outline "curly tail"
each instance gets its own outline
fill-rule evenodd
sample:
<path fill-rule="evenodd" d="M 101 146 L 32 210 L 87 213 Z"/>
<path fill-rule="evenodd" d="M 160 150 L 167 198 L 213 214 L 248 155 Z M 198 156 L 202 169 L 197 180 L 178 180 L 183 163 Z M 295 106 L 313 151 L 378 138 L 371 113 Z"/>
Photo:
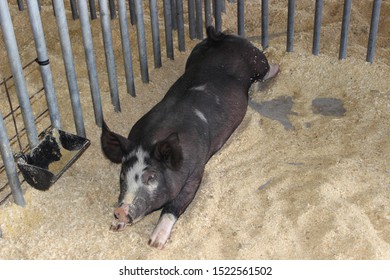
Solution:
<path fill-rule="evenodd" d="M 223 40 L 226 36 L 224 33 L 220 32 L 216 32 L 214 26 L 208 26 L 206 30 L 207 36 L 207 43 L 212 44 L 218 43 L 219 42 Z"/>

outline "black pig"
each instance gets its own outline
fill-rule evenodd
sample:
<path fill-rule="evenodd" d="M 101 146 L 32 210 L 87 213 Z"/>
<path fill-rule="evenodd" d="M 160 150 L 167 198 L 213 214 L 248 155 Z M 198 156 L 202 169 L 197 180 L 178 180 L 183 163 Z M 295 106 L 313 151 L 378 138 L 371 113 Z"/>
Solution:
<path fill-rule="evenodd" d="M 149 245 L 159 248 L 163 248 L 175 223 L 193 199 L 200 185 L 206 164 L 213 154 L 220 149 L 241 122 L 246 112 L 248 101 L 248 91 L 252 83 L 257 80 L 265 80 L 276 75 L 278 71 L 278 66 L 269 64 L 264 54 L 247 40 L 241 37 L 216 32 L 213 27 L 207 27 L 207 37 L 193 49 L 187 61 L 184 74 L 174 83 L 163 99 L 139 120 L 132 128 L 127 139 L 111 131 L 104 122 L 101 139 L 102 149 L 106 157 L 114 163 L 121 163 L 119 206 L 114 212 L 116 219 L 111 229 L 115 231 L 122 230 L 126 224 L 133 224 L 151 212 L 162 208 L 161 216 L 149 240 Z"/>

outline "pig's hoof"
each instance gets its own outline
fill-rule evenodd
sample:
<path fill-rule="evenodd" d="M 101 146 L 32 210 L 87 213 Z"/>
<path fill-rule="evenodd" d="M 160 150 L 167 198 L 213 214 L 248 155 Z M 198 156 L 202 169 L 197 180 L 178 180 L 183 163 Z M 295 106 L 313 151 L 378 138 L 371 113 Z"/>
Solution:
<path fill-rule="evenodd" d="M 125 229 L 126 225 L 124 222 L 120 222 L 114 221 L 114 222 L 110 227 L 110 231 L 117 232 L 123 231 Z"/>
<path fill-rule="evenodd" d="M 148 243 L 150 246 L 161 250 L 162 249 L 163 249 L 166 242 L 166 241 L 161 242 L 154 240 L 154 242 L 151 238 Z"/>

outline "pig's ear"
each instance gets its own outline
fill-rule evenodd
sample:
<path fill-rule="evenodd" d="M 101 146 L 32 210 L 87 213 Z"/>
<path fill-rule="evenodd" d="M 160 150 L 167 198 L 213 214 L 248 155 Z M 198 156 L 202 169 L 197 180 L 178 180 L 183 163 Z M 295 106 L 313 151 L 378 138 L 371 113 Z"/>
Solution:
<path fill-rule="evenodd" d="M 179 138 L 177 133 L 173 133 L 166 138 L 166 139 L 159 142 L 155 145 L 154 152 L 154 156 L 157 160 L 161 162 L 168 168 L 174 170 L 178 170 L 182 163 L 183 158 L 182 157 L 182 150 L 180 145 Z"/>
<path fill-rule="evenodd" d="M 101 139 L 101 144 L 102 150 L 105 156 L 111 161 L 115 163 L 121 163 L 124 155 L 128 153 L 129 149 L 130 143 L 128 139 L 111 131 L 103 120 Z"/>

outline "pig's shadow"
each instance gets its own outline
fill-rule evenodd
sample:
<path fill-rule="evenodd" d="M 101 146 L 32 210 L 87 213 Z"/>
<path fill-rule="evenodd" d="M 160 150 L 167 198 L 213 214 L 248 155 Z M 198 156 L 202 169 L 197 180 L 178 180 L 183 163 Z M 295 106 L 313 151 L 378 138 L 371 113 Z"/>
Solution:
<path fill-rule="evenodd" d="M 282 96 L 278 98 L 268 101 L 261 102 L 260 104 L 252 100 L 249 101 L 249 106 L 258 112 L 263 116 L 280 122 L 286 130 L 293 130 L 294 128 L 292 124 L 288 119 L 288 115 L 298 115 L 297 113 L 292 111 L 293 103 L 291 96 Z"/>

